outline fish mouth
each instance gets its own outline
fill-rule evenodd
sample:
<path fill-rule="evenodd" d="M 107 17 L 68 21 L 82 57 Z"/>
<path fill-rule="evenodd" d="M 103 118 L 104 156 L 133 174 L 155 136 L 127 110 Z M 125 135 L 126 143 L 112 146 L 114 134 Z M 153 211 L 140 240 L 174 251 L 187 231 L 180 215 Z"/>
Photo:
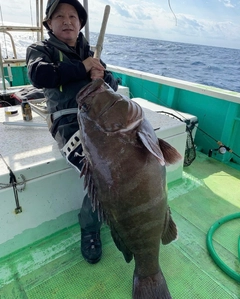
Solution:
<path fill-rule="evenodd" d="M 85 112 L 87 112 L 91 107 L 91 102 L 87 101 L 86 100 L 86 99 L 88 96 L 92 98 L 103 93 L 110 88 L 109 87 L 102 79 L 98 79 L 95 81 L 99 81 L 100 84 L 95 86 L 94 88 L 89 91 L 88 90 L 87 86 L 86 88 L 86 92 L 87 91 L 82 97 L 78 103 L 78 107 L 80 111 Z M 101 118 L 118 103 L 123 101 L 123 99 L 121 98 L 117 98 L 112 101 L 105 102 L 102 108 L 98 111 L 98 115 L 97 119 L 99 119 Z M 83 94 L 85 91 L 84 89 L 82 92 Z"/>
<path fill-rule="evenodd" d="M 93 82 L 89 83 L 89 84 L 80 90 L 79 97 L 77 94 L 77 100 L 79 109 L 82 110 L 84 107 L 83 112 L 86 112 L 90 106 L 89 104 L 88 106 L 86 99 L 89 97 L 93 98 L 95 96 L 99 93 L 103 92 L 106 90 L 105 85 L 102 84 L 104 83 L 103 79 L 98 78 L 100 79 L 96 79 L 95 82 L 97 84 L 93 84 Z"/>

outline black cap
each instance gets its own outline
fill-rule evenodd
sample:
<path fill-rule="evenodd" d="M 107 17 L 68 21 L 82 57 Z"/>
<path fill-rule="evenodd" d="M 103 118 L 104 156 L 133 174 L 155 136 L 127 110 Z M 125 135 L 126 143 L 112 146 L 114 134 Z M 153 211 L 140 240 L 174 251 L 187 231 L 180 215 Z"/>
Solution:
<path fill-rule="evenodd" d="M 47 23 L 47 22 L 51 17 L 56 8 L 57 8 L 58 4 L 62 3 L 66 3 L 72 5 L 76 10 L 81 21 L 81 29 L 84 27 L 87 21 L 87 12 L 78 0 L 48 0 L 46 8 L 46 15 L 43 21 L 43 24 L 47 30 L 51 30 L 50 29 Z"/>

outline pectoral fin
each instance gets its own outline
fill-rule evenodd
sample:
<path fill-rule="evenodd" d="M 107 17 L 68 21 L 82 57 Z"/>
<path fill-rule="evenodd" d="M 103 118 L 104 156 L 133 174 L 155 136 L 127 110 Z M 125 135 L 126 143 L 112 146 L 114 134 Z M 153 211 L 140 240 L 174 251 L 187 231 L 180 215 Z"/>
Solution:
<path fill-rule="evenodd" d="M 124 243 L 123 241 L 115 229 L 112 223 L 110 221 L 109 225 L 111 230 L 111 234 L 113 239 L 116 246 L 122 253 L 127 263 L 128 263 L 132 260 L 133 256 L 133 254 L 127 247 Z"/>
<path fill-rule="evenodd" d="M 160 148 L 158 143 L 154 140 L 153 139 L 150 135 L 144 132 L 141 131 L 137 133 L 140 139 L 144 145 L 149 151 L 150 152 L 157 158 L 162 166 L 166 165 L 165 164 L 165 162 L 163 154 Z"/>
<path fill-rule="evenodd" d="M 162 236 L 162 242 L 164 245 L 168 244 L 174 240 L 177 239 L 177 229 L 176 225 L 171 216 L 171 212 L 169 207 L 168 209 L 165 216 L 165 229 Z"/>

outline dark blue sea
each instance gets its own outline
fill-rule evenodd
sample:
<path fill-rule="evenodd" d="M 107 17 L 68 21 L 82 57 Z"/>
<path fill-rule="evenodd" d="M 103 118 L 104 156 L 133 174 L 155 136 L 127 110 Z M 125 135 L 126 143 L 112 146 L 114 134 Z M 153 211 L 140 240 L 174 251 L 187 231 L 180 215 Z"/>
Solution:
<path fill-rule="evenodd" d="M 119 66 L 164 76 L 193 82 L 221 88 L 233 91 L 240 92 L 240 49 L 235 49 L 209 46 L 166 41 L 106 34 L 104 40 L 104 45 L 101 58 L 107 64 Z M 97 40 L 98 34 L 90 33 L 90 44 L 95 45 Z"/>
<path fill-rule="evenodd" d="M 221 88 L 238 92 L 240 92 L 240 49 L 235 49 L 183 43 L 132 37 L 108 34 L 105 34 L 103 49 L 101 58 L 106 64 L 119 66 L 164 76 L 193 82 Z M 25 58 L 27 46 L 32 43 L 32 35 L 20 33 L 13 33 L 18 56 L 18 58 Z M 13 57 L 11 42 L 9 36 L 0 35 L 0 41 L 2 48 L 2 53 L 3 57 Z M 90 45 L 96 45 L 98 33 L 90 33 Z"/>

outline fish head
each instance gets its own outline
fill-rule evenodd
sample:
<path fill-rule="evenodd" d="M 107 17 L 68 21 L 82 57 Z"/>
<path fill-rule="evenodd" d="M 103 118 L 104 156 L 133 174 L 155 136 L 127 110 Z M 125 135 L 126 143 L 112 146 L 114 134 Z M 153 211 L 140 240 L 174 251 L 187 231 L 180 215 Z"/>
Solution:
<path fill-rule="evenodd" d="M 80 91 L 77 96 L 77 100 L 79 111 L 78 113 L 79 119 L 83 119 L 94 122 L 102 131 L 108 132 L 112 132 L 132 130 L 135 127 L 142 121 L 143 117 L 143 112 L 140 106 L 126 97 L 115 92 L 101 79 L 97 79 L 87 85 L 82 89 Z"/>

